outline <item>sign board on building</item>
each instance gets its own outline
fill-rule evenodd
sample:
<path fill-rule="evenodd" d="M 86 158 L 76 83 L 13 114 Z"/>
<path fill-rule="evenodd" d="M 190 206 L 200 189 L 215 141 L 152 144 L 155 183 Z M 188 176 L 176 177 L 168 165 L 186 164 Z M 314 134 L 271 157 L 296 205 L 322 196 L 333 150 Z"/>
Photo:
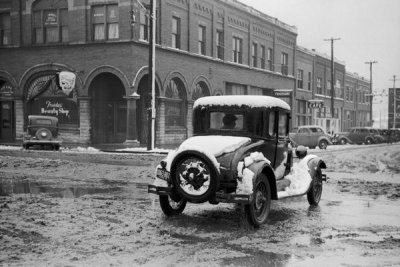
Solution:
<path fill-rule="evenodd" d="M 324 106 L 324 101 L 322 100 L 308 100 L 307 104 L 308 108 L 312 109 L 316 109 L 323 108 Z"/>

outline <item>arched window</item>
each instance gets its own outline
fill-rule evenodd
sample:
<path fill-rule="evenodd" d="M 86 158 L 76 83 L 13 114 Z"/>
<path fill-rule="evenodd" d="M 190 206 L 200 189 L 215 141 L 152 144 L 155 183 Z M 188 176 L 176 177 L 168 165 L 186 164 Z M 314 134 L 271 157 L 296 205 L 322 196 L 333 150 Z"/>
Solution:
<path fill-rule="evenodd" d="M 43 0 L 35 2 L 32 9 L 33 11 L 33 24 L 33 42 L 37 44 L 48 43 L 60 43 L 69 41 L 68 22 L 68 5 L 66 0 L 55 1 L 49 0 Z"/>
<path fill-rule="evenodd" d="M 203 81 L 201 81 L 196 84 L 196 85 L 193 92 L 192 97 L 193 100 L 196 100 L 201 97 L 208 96 L 210 95 L 209 90 L 205 82 Z"/>
<path fill-rule="evenodd" d="M 183 82 L 177 78 L 173 78 L 169 83 L 166 89 L 166 99 L 167 97 L 165 108 L 165 122 L 166 126 L 185 126 L 186 102 L 186 97 L 185 88 Z"/>

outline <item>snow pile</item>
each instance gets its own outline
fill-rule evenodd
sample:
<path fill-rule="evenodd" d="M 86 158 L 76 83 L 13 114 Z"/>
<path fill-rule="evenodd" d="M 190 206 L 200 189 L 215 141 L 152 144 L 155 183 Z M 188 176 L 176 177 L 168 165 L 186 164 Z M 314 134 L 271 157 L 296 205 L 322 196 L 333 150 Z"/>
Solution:
<path fill-rule="evenodd" d="M 312 159 L 318 157 L 315 155 L 308 155 L 302 159 L 298 162 L 293 163 L 292 171 L 284 178 L 290 180 L 290 186 L 286 187 L 284 191 L 278 191 L 278 199 L 291 196 L 301 195 L 306 193 L 311 183 L 312 179 L 309 170 L 308 166 L 308 162 Z"/>
<path fill-rule="evenodd" d="M 251 141 L 251 139 L 246 137 L 217 136 L 196 136 L 188 139 L 183 142 L 177 150 L 169 152 L 166 161 L 167 159 L 167 170 L 170 171 L 170 167 L 173 160 L 180 153 L 185 151 L 194 150 L 205 155 L 213 164 L 218 172 L 220 165 L 215 157 L 217 157 L 223 154 L 232 152 Z"/>
<path fill-rule="evenodd" d="M 284 101 L 278 98 L 273 97 L 269 96 L 251 95 L 230 95 L 228 96 L 211 96 L 199 98 L 194 104 L 194 109 L 198 106 L 211 106 L 215 105 L 222 106 L 247 106 L 251 108 L 255 108 L 260 107 L 265 108 L 278 107 L 283 109 L 290 110 L 290 106 Z"/>
<path fill-rule="evenodd" d="M 238 194 L 250 194 L 253 192 L 253 188 L 254 172 L 251 171 L 248 167 L 257 162 L 263 161 L 269 164 L 270 164 L 270 161 L 264 157 L 264 155 L 260 152 L 253 152 L 247 157 L 242 161 L 238 163 L 238 168 L 237 166 L 238 174 L 238 178 L 239 176 L 236 192 Z"/>

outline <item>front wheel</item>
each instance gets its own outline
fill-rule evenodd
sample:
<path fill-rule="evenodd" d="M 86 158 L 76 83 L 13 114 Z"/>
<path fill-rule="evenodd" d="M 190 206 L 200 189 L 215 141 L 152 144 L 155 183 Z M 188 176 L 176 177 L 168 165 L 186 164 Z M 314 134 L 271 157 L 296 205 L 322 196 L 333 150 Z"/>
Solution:
<path fill-rule="evenodd" d="M 314 174 L 314 177 L 312 177 L 312 181 L 310 187 L 310 188 L 307 194 L 307 197 L 309 204 L 314 206 L 318 205 L 321 198 L 322 192 L 322 172 L 320 167 L 317 167 L 317 168 Z"/>
<path fill-rule="evenodd" d="M 186 206 L 186 200 L 182 199 L 177 202 L 176 202 L 168 196 L 164 195 L 160 195 L 159 198 L 161 208 L 163 212 L 166 216 L 173 216 L 181 214 L 184 210 Z"/>
<path fill-rule="evenodd" d="M 264 174 L 260 174 L 257 178 L 253 190 L 253 198 L 251 203 L 245 206 L 245 216 L 249 223 L 257 227 L 258 227 L 265 222 L 268 216 L 270 211 L 271 199 L 271 191 L 269 183 L 267 178 Z"/>
<path fill-rule="evenodd" d="M 367 138 L 366 141 L 367 146 L 368 145 L 373 144 L 373 140 L 371 138 Z"/>
<path fill-rule="evenodd" d="M 340 139 L 339 143 L 340 141 L 340 144 L 344 145 L 347 144 L 347 140 L 345 138 L 341 138 L 343 139 Z"/>

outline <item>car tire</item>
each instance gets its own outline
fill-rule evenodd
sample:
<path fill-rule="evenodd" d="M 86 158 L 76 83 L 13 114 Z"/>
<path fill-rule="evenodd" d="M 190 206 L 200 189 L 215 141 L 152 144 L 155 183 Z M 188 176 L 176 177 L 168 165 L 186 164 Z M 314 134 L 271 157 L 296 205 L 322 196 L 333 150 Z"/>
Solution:
<path fill-rule="evenodd" d="M 318 145 L 320 149 L 327 149 L 328 144 L 326 140 L 321 140 Z"/>
<path fill-rule="evenodd" d="M 215 194 L 219 185 L 218 174 L 215 166 L 205 155 L 197 151 L 185 151 L 174 160 L 171 165 L 171 175 L 173 187 L 175 188 L 177 194 L 192 203 L 201 203 L 215 199 Z"/>
<path fill-rule="evenodd" d="M 346 139 L 345 138 L 341 138 L 339 141 L 340 144 L 343 145 L 347 144 L 348 143 Z"/>
<path fill-rule="evenodd" d="M 186 206 L 187 202 L 187 201 L 182 198 L 178 201 L 177 202 L 173 200 L 170 196 L 162 195 L 160 195 L 159 198 L 160 206 L 163 212 L 166 216 L 175 216 L 181 214 L 184 210 Z"/>
<path fill-rule="evenodd" d="M 371 138 L 367 138 L 365 144 L 369 145 L 374 143 L 372 139 Z"/>
<path fill-rule="evenodd" d="M 256 179 L 253 190 L 253 198 L 250 204 L 245 205 L 245 216 L 248 222 L 252 225 L 257 228 L 267 220 L 270 211 L 271 199 L 271 191 L 269 182 L 266 176 L 267 175 L 260 173 Z"/>
<path fill-rule="evenodd" d="M 318 205 L 321 198 L 322 192 L 322 172 L 320 167 L 318 166 L 313 175 L 309 190 L 307 194 L 307 199 L 310 205 L 314 206 Z"/>

